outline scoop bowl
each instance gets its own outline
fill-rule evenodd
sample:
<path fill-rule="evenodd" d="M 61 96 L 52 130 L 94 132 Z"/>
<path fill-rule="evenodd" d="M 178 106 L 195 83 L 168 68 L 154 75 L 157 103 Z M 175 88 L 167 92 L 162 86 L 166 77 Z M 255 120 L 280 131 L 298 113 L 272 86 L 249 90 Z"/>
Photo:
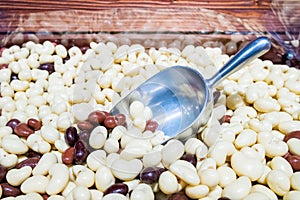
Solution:
<path fill-rule="evenodd" d="M 259 37 L 251 42 L 242 49 L 234 56 L 214 75 L 210 79 L 205 79 L 201 73 L 195 69 L 184 66 L 177 66 L 169 67 L 159 72 L 143 83 L 114 105 L 110 112 L 112 115 L 122 113 L 129 116 L 129 106 L 134 101 L 141 101 L 152 110 L 153 115 L 152 119 L 158 122 L 158 129 L 164 132 L 168 139 L 175 138 L 183 141 L 197 134 L 201 128 L 209 121 L 213 107 L 213 99 L 212 90 L 217 84 L 255 59 L 266 53 L 271 47 L 270 40 L 266 37 Z"/>

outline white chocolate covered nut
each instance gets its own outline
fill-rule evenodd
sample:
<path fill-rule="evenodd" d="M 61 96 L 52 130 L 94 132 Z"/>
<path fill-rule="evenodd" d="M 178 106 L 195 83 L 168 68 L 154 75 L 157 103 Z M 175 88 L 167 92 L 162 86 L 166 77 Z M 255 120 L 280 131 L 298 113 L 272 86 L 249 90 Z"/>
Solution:
<path fill-rule="evenodd" d="M 105 165 L 106 163 L 106 152 L 103 150 L 96 150 L 92 152 L 88 155 L 87 160 L 87 165 L 91 170 L 95 171 L 100 167 Z"/>
<path fill-rule="evenodd" d="M 266 113 L 260 115 L 260 120 L 267 120 L 271 122 L 273 127 L 275 127 L 281 122 L 288 121 L 292 121 L 293 119 L 291 115 L 285 112 L 279 111 L 280 112 L 275 111 Z"/>
<path fill-rule="evenodd" d="M 91 199 L 91 194 L 88 188 L 81 186 L 76 186 L 72 191 L 66 198 L 67 199 L 69 199 L 70 198 L 75 200 L 86 199 L 86 200 Z"/>
<path fill-rule="evenodd" d="M 278 195 L 282 196 L 290 190 L 290 180 L 286 173 L 280 170 L 276 169 L 271 171 L 270 171 L 266 178 L 267 183 L 271 190 L 273 191 Z"/>
<path fill-rule="evenodd" d="M 187 140 L 184 145 L 185 149 L 185 152 L 189 154 L 196 154 L 196 152 L 197 148 L 201 147 L 206 146 L 202 141 L 196 138 L 191 138 Z"/>
<path fill-rule="evenodd" d="M 75 183 L 78 185 L 83 186 L 88 188 L 92 186 L 93 184 L 94 186 L 95 175 L 93 171 L 86 167 L 85 167 L 79 171 L 76 176 Z"/>
<path fill-rule="evenodd" d="M 257 133 L 254 131 L 250 129 L 243 129 L 245 130 L 241 131 L 234 141 L 235 147 L 239 149 L 243 147 L 250 146 L 254 145 L 256 142 Z"/>
<path fill-rule="evenodd" d="M 279 123 L 278 126 L 279 131 L 280 131 L 285 134 L 289 133 L 290 132 L 295 131 L 300 129 L 300 121 L 294 120 L 292 121 L 284 121 Z"/>
<path fill-rule="evenodd" d="M 237 176 L 234 170 L 231 168 L 225 165 L 224 165 L 222 166 L 221 166 L 217 168 L 217 172 L 219 173 L 219 185 L 224 188 L 225 187 L 231 183 L 232 182 L 236 180 Z"/>
<path fill-rule="evenodd" d="M 206 185 L 202 185 L 192 186 L 188 185 L 185 189 L 185 192 L 187 196 L 193 199 L 199 199 L 204 197 L 208 195 L 209 191 L 209 187 Z"/>
<path fill-rule="evenodd" d="M 271 168 L 273 170 L 278 169 L 276 170 L 281 170 L 289 177 L 291 177 L 293 173 L 293 170 L 291 166 L 287 160 L 282 157 L 278 156 L 277 156 L 275 157 L 271 160 L 271 161 L 269 165 Z"/>
<path fill-rule="evenodd" d="M 160 151 L 156 150 L 153 150 L 144 155 L 142 160 L 143 162 L 144 167 L 147 167 L 156 166 L 161 162 L 162 156 Z"/>
<path fill-rule="evenodd" d="M 49 174 L 50 178 L 49 182 L 46 187 L 45 189 L 48 195 L 54 195 L 60 193 L 66 186 L 69 180 L 69 172 L 67 166 L 63 164 L 57 163 L 55 164 L 53 164 L 49 170 Z"/>
<path fill-rule="evenodd" d="M 29 135 L 26 141 L 28 146 L 33 150 L 40 153 L 44 154 L 50 152 L 51 148 L 51 145 L 47 142 L 38 134 L 33 134 Z"/>
<path fill-rule="evenodd" d="M 16 135 L 6 135 L 2 137 L 2 147 L 7 153 L 16 154 L 23 154 L 27 152 L 28 151 L 28 147 L 24 141 L 22 140 Z"/>
<path fill-rule="evenodd" d="M 120 154 L 121 158 L 122 158 L 126 160 L 131 160 L 137 158 L 142 158 L 145 154 L 151 150 L 152 150 L 152 145 L 149 140 L 143 139 L 134 139 L 130 141 L 122 151 Z"/>
<path fill-rule="evenodd" d="M 258 159 L 256 158 L 251 157 L 244 153 L 242 152 L 238 152 L 238 151 L 234 153 L 231 158 L 231 165 L 235 172 L 240 176 L 246 176 L 252 181 L 258 180 L 263 173 L 264 167 L 263 163 Z"/>
<path fill-rule="evenodd" d="M 211 188 L 212 188 L 218 184 L 219 184 L 220 178 L 220 176 L 216 169 L 214 169 L 208 168 L 210 169 L 206 169 L 198 173 L 201 181 L 202 186 L 203 185 L 205 185 Z"/>
<path fill-rule="evenodd" d="M 36 175 L 32 176 L 27 179 L 22 183 L 20 188 L 22 192 L 26 194 L 35 192 L 40 193 L 42 194 L 46 192 L 46 188 L 49 182 L 49 179 L 46 177 L 42 175 Z"/>
<path fill-rule="evenodd" d="M 95 149 L 99 149 L 103 147 L 105 143 L 107 136 L 107 129 L 103 126 L 97 126 L 97 127 L 93 129 L 90 135 L 89 140 L 89 145 Z"/>
<path fill-rule="evenodd" d="M 218 142 L 214 145 L 209 148 L 208 158 L 209 156 L 215 160 L 216 160 L 217 165 L 220 166 L 224 164 L 227 158 L 227 156 L 231 156 L 234 153 L 235 149 L 234 145 L 232 143 L 225 141 L 221 141 L 219 142 Z"/>
<path fill-rule="evenodd" d="M 9 184 L 13 186 L 18 186 L 22 184 L 23 182 L 24 181 L 31 175 L 32 169 L 30 166 L 25 166 L 19 169 L 12 169 L 8 171 L 6 175 L 6 179 Z"/>
<path fill-rule="evenodd" d="M 265 195 L 265 194 L 258 192 L 253 192 L 255 193 L 251 193 L 244 198 L 244 200 L 254 200 L 258 199 L 263 200 L 269 200 L 268 196 Z"/>
<path fill-rule="evenodd" d="M 127 181 L 134 179 L 140 172 L 142 169 L 143 165 L 141 161 L 137 159 L 134 159 L 129 161 L 122 159 L 117 159 L 113 161 L 111 165 L 111 170 L 114 176 L 122 180 Z"/>
<path fill-rule="evenodd" d="M 179 188 L 177 179 L 175 175 L 169 171 L 165 171 L 160 175 L 158 183 L 161 191 L 166 194 L 171 194 L 177 192 Z"/>
<path fill-rule="evenodd" d="M 222 195 L 231 199 L 242 199 L 244 198 L 250 193 L 251 189 L 251 182 L 249 178 L 245 176 L 242 176 L 240 177 L 226 186 L 225 187 L 222 193 Z"/>
<path fill-rule="evenodd" d="M 283 197 L 283 200 L 292 200 L 299 199 L 300 197 L 300 191 L 294 190 L 296 191 L 290 191 L 286 193 Z"/>
<path fill-rule="evenodd" d="M 38 175 L 38 174 L 42 175 L 46 175 L 53 164 L 57 163 L 58 161 L 57 157 L 54 152 L 53 154 L 51 151 L 51 153 L 47 153 L 43 155 L 40 159 L 38 163 L 32 171 L 33 176 L 34 175 Z"/>
<path fill-rule="evenodd" d="M 251 193 L 261 193 L 265 194 L 268 198 L 268 199 L 273 200 L 278 200 L 278 197 L 276 195 L 271 189 L 264 185 L 258 184 L 254 185 L 253 185 L 251 189 Z"/>
<path fill-rule="evenodd" d="M 110 186 L 115 183 L 115 178 L 112 173 L 110 169 L 104 166 L 97 168 L 97 170 L 95 176 L 95 184 L 96 188 L 102 192 L 103 192 Z"/>
<path fill-rule="evenodd" d="M 181 157 L 184 153 L 184 146 L 180 141 L 176 140 L 170 140 L 164 147 L 161 152 L 162 154 L 162 162 L 164 165 L 164 166 L 168 168 L 169 166 Z"/>
<path fill-rule="evenodd" d="M 112 193 L 105 195 L 102 200 L 114 200 L 118 199 L 119 200 L 129 200 L 129 198 L 121 194 L 117 193 Z"/>
<path fill-rule="evenodd" d="M 51 144 L 55 144 L 53 143 L 60 138 L 60 134 L 58 130 L 50 124 L 46 124 L 42 126 L 40 131 L 41 133 L 42 138 L 47 142 Z"/>
<path fill-rule="evenodd" d="M 296 138 L 292 138 L 288 140 L 287 143 L 290 153 L 292 153 L 292 154 L 300 156 L 300 139 Z"/>
<path fill-rule="evenodd" d="M 294 172 L 290 178 L 291 183 L 291 187 L 295 190 L 300 190 L 300 172 L 295 172 L 295 174 Z"/>
<path fill-rule="evenodd" d="M 184 160 L 178 160 L 171 164 L 169 170 L 179 178 L 190 185 L 197 185 L 200 183 L 200 179 L 197 173 L 197 171 L 195 167 L 190 163 Z"/>
<path fill-rule="evenodd" d="M 130 200 L 154 200 L 154 196 L 151 186 L 143 183 L 140 184 L 132 190 L 132 192 L 130 196 Z"/>

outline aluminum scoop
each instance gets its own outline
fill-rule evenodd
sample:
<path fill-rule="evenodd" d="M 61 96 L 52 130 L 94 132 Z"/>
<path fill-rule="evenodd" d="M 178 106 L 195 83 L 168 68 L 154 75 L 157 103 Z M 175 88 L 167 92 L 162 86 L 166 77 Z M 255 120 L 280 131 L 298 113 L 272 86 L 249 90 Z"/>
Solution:
<path fill-rule="evenodd" d="M 143 102 L 145 106 L 150 107 L 153 113 L 153 120 L 157 121 L 159 125 L 158 129 L 164 132 L 168 139 L 173 138 L 184 140 L 198 133 L 201 128 L 207 123 L 211 115 L 213 107 L 213 99 L 212 90 L 215 85 L 250 62 L 267 52 L 271 47 L 270 40 L 266 37 L 260 37 L 251 42 L 227 62 L 215 75 L 208 79 L 206 79 L 196 70 L 189 67 L 179 66 L 175 66 L 164 69 L 146 81 L 122 99 L 111 109 L 110 114 L 122 113 L 129 116 L 129 107 L 132 102 L 136 100 Z"/>

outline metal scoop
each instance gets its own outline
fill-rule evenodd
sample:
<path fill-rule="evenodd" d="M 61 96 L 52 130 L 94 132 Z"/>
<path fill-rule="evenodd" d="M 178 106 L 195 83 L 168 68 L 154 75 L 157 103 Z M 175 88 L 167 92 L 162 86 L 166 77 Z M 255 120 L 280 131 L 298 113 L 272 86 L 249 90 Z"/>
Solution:
<path fill-rule="evenodd" d="M 213 99 L 212 90 L 215 85 L 250 62 L 267 52 L 271 47 L 270 40 L 266 37 L 261 37 L 251 42 L 227 62 L 215 75 L 208 79 L 206 79 L 196 70 L 189 67 L 179 66 L 175 66 L 167 68 L 158 73 L 143 83 L 116 104 L 109 113 L 113 114 L 122 113 L 129 116 L 129 107 L 132 102 L 136 100 L 141 101 L 146 106 L 150 107 L 153 113 L 153 120 L 157 121 L 159 125 L 158 129 L 164 132 L 165 135 L 169 138 L 175 138 L 183 141 L 199 132 L 200 128 L 204 126 L 210 118 L 213 107 Z"/>

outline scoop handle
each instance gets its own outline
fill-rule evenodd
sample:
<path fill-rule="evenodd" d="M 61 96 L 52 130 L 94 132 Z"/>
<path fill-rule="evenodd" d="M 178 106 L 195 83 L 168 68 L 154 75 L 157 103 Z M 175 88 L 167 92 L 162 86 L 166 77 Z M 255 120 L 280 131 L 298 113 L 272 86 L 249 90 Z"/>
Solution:
<path fill-rule="evenodd" d="M 229 76 L 240 69 L 247 64 L 269 51 L 271 47 L 271 43 L 269 39 L 267 37 L 263 36 L 256 39 L 252 41 L 242 49 L 225 64 L 215 75 L 208 79 L 207 78 L 207 82 L 208 86 L 212 88 L 212 87 L 216 85 L 227 77 Z"/>

